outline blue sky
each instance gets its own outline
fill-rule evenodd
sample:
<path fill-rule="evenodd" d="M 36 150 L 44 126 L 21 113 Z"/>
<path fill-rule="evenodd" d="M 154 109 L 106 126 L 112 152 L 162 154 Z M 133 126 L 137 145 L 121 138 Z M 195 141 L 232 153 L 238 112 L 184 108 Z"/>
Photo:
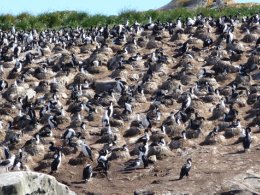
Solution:
<path fill-rule="evenodd" d="M 84 11 L 92 14 L 96 14 L 115 15 L 119 13 L 124 10 L 131 9 L 140 11 L 158 8 L 171 1 L 169 0 L 0 0 L 0 14 L 7 14 L 5 13 L 16 14 L 14 15 L 24 12 L 28 12 L 35 15 L 45 12 L 68 10 Z M 260 0 L 241 0 L 238 2 L 256 2 Z"/>

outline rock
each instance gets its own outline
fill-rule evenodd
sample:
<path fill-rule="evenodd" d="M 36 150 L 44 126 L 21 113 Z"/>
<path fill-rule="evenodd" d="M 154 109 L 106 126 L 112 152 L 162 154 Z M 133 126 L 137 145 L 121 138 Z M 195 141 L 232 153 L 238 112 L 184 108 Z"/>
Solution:
<path fill-rule="evenodd" d="M 60 183 L 52 176 L 41 173 L 31 172 L 9 172 L 11 173 L 6 173 L 0 174 L 0 178 L 5 178 L 0 180 L 0 195 L 15 195 L 36 194 L 44 194 L 61 195 L 59 194 L 68 195 L 75 195 L 76 193 L 72 191 L 66 186 L 65 185 Z"/>
<path fill-rule="evenodd" d="M 242 173 L 233 177 L 233 178 L 229 180 L 225 180 L 222 185 L 220 194 L 239 194 L 243 195 L 252 194 L 259 194 L 260 192 L 259 185 L 260 187 L 259 177 L 260 179 L 260 173 L 250 169 L 251 170 L 247 170 L 246 173 Z"/>

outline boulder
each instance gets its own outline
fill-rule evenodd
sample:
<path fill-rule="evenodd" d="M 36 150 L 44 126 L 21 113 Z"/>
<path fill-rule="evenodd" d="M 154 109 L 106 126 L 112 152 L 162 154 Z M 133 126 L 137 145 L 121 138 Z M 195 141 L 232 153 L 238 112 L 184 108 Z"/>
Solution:
<path fill-rule="evenodd" d="M 259 180 L 260 176 L 260 172 L 250 169 L 243 173 L 242 173 L 233 177 L 232 179 L 228 180 L 224 180 L 222 187 L 221 194 L 259 194 L 260 192 L 259 185 L 260 187 L 260 182 Z"/>
<path fill-rule="evenodd" d="M 36 194 L 44 194 L 61 195 L 59 194 L 68 195 L 76 195 L 76 193 L 72 191 L 65 185 L 60 183 L 52 176 L 41 173 L 25 171 L 20 171 L 22 172 L 14 172 L 4 173 L 0 174 L 0 178 L 5 178 L 0 180 L 0 195 L 15 195 Z"/>

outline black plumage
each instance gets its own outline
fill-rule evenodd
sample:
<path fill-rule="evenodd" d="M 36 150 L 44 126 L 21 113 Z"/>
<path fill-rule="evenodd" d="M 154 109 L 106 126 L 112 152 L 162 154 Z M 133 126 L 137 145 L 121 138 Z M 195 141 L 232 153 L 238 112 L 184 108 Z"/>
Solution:
<path fill-rule="evenodd" d="M 0 162 L 0 166 L 6 166 L 12 162 L 8 159 Z"/>
<path fill-rule="evenodd" d="M 4 146 L 4 150 L 3 148 L 4 151 L 5 159 L 9 159 L 10 157 L 10 151 L 8 147 Z"/>
<path fill-rule="evenodd" d="M 207 39 L 203 41 L 203 47 L 209 47 L 212 43 L 213 45 L 213 40 L 211 38 L 207 38 Z"/>
<path fill-rule="evenodd" d="M 90 164 L 86 165 L 86 166 L 83 170 L 83 180 L 86 182 L 88 182 L 92 176 L 92 166 Z"/>
<path fill-rule="evenodd" d="M 248 126 L 248 128 L 246 128 L 245 133 L 246 133 L 244 138 L 243 139 L 243 146 L 245 152 L 248 148 L 249 150 L 251 145 L 252 139 L 250 134 L 251 130 Z"/>
<path fill-rule="evenodd" d="M 55 154 L 55 157 L 51 164 L 51 170 L 50 174 L 51 174 L 56 171 L 57 171 L 61 163 L 61 152 L 60 150 L 58 154 Z"/>
<path fill-rule="evenodd" d="M 146 168 L 150 165 L 148 164 L 153 164 L 154 162 L 149 159 L 144 155 L 142 155 L 142 159 L 144 167 L 145 168 Z"/>
<path fill-rule="evenodd" d="M 62 148 L 55 146 L 53 142 L 49 142 L 50 146 L 49 147 L 49 151 L 53 152 L 57 152 Z"/>
<path fill-rule="evenodd" d="M 191 168 L 191 164 L 192 160 L 189 158 L 188 160 L 187 158 L 187 163 L 184 164 L 181 169 L 179 180 L 180 180 L 185 176 L 189 177 L 187 176 L 189 176 L 189 172 Z"/>

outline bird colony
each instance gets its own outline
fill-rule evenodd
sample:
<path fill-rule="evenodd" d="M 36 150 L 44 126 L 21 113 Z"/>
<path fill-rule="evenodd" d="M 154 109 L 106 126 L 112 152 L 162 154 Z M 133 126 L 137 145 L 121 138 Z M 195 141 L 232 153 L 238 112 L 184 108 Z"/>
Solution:
<path fill-rule="evenodd" d="M 168 168 L 166 175 L 171 174 L 172 182 L 186 182 L 194 177 L 198 180 L 205 176 L 196 177 L 199 172 L 203 173 L 199 150 L 217 151 L 226 148 L 239 155 L 251 153 L 257 145 L 260 121 L 260 75 L 259 66 L 260 62 L 259 15 L 246 16 L 223 16 L 219 18 L 205 17 L 202 13 L 193 18 L 179 18 L 170 22 L 153 21 L 151 16 L 146 24 L 128 23 L 112 26 L 102 26 L 87 28 L 69 28 L 22 31 L 14 27 L 7 31 L 0 30 L 0 142 L 1 151 L 0 166 L 1 172 L 11 171 L 30 170 L 51 174 L 70 187 L 77 186 L 87 189 L 105 182 L 112 182 L 113 178 L 132 176 L 139 173 L 154 178 L 161 174 L 158 170 L 166 164 Z M 132 178 L 130 180 L 133 185 L 139 181 Z"/>

